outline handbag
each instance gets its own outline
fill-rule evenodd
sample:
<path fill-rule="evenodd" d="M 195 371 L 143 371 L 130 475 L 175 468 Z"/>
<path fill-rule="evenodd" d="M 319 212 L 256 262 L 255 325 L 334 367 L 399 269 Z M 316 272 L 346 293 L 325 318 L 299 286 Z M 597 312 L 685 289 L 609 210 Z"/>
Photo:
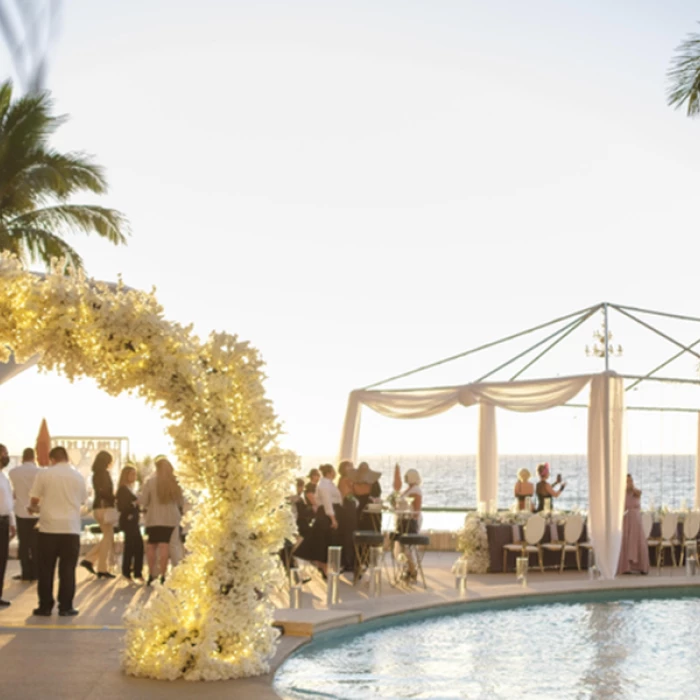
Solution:
<path fill-rule="evenodd" d="M 119 513 L 115 507 L 109 507 L 105 509 L 103 517 L 103 521 L 106 525 L 110 525 L 115 526 L 119 521 Z"/>

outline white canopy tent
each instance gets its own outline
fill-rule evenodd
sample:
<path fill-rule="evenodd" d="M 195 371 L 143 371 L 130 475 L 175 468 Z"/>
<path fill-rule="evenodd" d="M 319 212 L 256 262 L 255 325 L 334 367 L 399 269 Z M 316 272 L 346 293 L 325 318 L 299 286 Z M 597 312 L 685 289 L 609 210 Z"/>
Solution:
<path fill-rule="evenodd" d="M 378 384 L 387 383 L 562 321 L 576 317 L 564 326 L 474 383 L 443 387 L 382 390 L 371 387 L 350 392 L 341 441 L 340 458 L 356 461 L 360 432 L 361 410 L 363 405 L 388 418 L 415 419 L 437 415 L 457 406 L 479 406 L 478 443 L 476 459 L 477 499 L 488 504 L 497 502 L 499 469 L 496 415 L 496 407 L 518 412 L 534 412 L 565 405 L 590 385 L 588 412 L 589 533 L 595 549 L 597 564 L 604 579 L 614 579 L 620 550 L 627 462 L 625 426 L 626 413 L 625 392 L 641 381 L 684 381 L 700 385 L 700 381 L 654 377 L 656 372 L 685 352 L 700 357 L 692 348 L 677 341 L 630 314 L 629 310 L 657 313 L 604 303 L 549 322 L 501 340 L 391 378 Z M 596 312 L 602 311 L 604 316 L 604 338 L 608 338 L 608 311 L 609 307 L 640 323 L 681 348 L 680 352 L 643 376 L 618 375 L 609 368 L 609 347 L 606 341 L 602 353 L 606 369 L 601 373 L 518 381 L 518 376 Z M 481 381 L 544 343 L 556 338 L 547 348 L 506 382 Z M 700 413 L 696 465 L 695 508 L 700 507 Z M 632 384 L 625 388 L 624 380 L 633 380 Z M 697 323 L 700 319 L 681 317 Z M 657 410 L 689 410 L 660 408 Z"/>

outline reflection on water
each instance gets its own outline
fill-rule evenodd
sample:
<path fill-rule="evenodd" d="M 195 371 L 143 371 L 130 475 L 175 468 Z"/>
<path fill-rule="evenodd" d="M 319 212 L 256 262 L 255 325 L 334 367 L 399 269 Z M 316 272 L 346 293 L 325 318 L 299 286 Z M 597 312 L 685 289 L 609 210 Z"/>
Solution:
<path fill-rule="evenodd" d="M 320 698 L 356 699 L 385 698 L 445 699 L 450 698 L 526 698 L 625 699 L 644 698 L 648 700 L 697 697 L 700 689 L 700 664 L 696 663 L 700 652 L 700 598 L 544 605 L 503 611 L 465 612 L 394 625 L 353 637 L 313 643 L 288 660 L 277 673 L 274 690 L 285 700 Z"/>

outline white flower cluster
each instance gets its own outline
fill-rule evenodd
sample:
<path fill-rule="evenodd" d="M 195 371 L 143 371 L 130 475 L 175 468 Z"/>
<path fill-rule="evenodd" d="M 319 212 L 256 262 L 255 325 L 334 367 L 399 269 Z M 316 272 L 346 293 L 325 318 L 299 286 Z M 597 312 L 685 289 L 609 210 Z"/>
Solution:
<path fill-rule="evenodd" d="M 468 559 L 468 564 L 469 572 L 474 573 L 487 573 L 490 565 L 490 561 L 486 529 L 486 525 L 478 515 L 474 514 L 468 514 L 465 519 L 464 526 L 458 533 L 458 540 L 457 549 L 461 552 L 463 557 Z"/>
<path fill-rule="evenodd" d="M 15 257 L 5 253 L 0 256 L 0 360 L 6 361 L 12 352 L 20 363 L 39 353 L 39 368 L 61 372 L 70 379 L 92 376 L 100 388 L 112 395 L 133 391 L 163 409 L 174 442 L 180 478 L 194 504 L 188 543 L 189 553 L 146 604 L 127 615 L 123 668 L 130 675 L 163 679 L 218 680 L 266 673 L 279 634 L 272 627 L 273 609 L 266 592 L 281 581 L 282 573 L 277 552 L 296 529 L 286 501 L 297 465 L 297 457 L 276 447 L 280 426 L 263 389 L 262 362 L 256 350 L 233 336 L 214 333 L 203 343 L 187 328 L 166 320 L 154 294 L 98 283 L 57 264 L 45 278 L 27 272 Z"/>

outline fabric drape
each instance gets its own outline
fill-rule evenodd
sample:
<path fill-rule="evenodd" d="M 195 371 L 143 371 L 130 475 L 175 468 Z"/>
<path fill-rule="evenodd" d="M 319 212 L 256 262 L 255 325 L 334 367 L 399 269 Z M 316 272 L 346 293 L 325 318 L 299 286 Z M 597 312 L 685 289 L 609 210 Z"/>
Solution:
<path fill-rule="evenodd" d="M 697 440 L 696 445 L 695 483 L 695 492 L 694 507 L 696 510 L 700 509 L 700 411 L 698 414 Z"/>
<path fill-rule="evenodd" d="M 479 407 L 479 418 L 476 485 L 477 489 L 477 501 L 482 502 L 489 506 L 497 503 L 499 474 L 495 406 L 487 403 L 481 403 Z"/>
<path fill-rule="evenodd" d="M 603 373 L 592 378 L 589 404 L 588 425 L 589 533 L 595 551 L 596 563 L 603 579 L 614 579 L 616 572 L 620 553 L 627 467 L 627 456 L 625 444 L 625 416 L 623 380 L 612 373 Z"/>
<path fill-rule="evenodd" d="M 591 533 L 601 574 L 606 578 L 614 578 L 620 546 L 627 456 L 624 444 L 624 402 L 623 381 L 612 372 L 599 375 L 584 375 L 528 381 L 476 383 L 458 386 L 400 391 L 357 390 L 350 394 L 341 443 L 341 458 L 356 461 L 360 424 L 360 413 L 363 405 L 387 417 L 406 419 L 424 418 L 442 413 L 457 405 L 470 406 L 479 403 L 479 421 L 477 467 L 477 499 L 488 504 L 498 501 L 498 463 L 496 407 L 519 412 L 531 412 L 549 409 L 563 404 L 575 397 L 592 381 L 589 415 L 588 449 Z M 696 488 L 696 502 L 700 501 L 700 474 Z M 698 462 L 700 466 L 700 419 L 699 415 Z"/>

